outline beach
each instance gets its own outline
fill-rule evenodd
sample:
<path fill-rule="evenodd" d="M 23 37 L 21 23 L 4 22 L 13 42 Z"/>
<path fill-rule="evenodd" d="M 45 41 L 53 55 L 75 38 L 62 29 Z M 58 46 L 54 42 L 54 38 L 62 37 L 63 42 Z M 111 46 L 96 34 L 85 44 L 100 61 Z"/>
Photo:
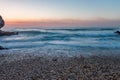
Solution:
<path fill-rule="evenodd" d="M 8 30 L 6 31 L 15 32 L 19 32 L 19 34 L 17 35 L 5 36 L 1 36 L 0 39 L 0 46 L 7 49 L 0 50 L 0 80 L 120 80 L 120 42 L 119 44 L 120 39 L 119 35 L 115 33 L 114 32 L 115 28 L 79 28 L 81 29 L 76 28 L 74 29 L 16 29 Z"/>
<path fill-rule="evenodd" d="M 61 57 L 39 56 L 35 56 L 31 55 L 25 56 L 22 58 L 11 60 L 10 59 L 11 57 L 12 59 L 14 55 L 16 58 L 16 55 L 15 54 L 11 55 L 5 54 L 1 54 L 0 57 L 0 80 L 119 80 L 120 78 L 120 61 L 119 56 L 102 56 L 98 55 L 88 56 L 83 56 L 71 57 L 67 57 L 59 56 Z"/>
<path fill-rule="evenodd" d="M 0 0 L 0 80 L 120 80 L 120 0 Z"/>

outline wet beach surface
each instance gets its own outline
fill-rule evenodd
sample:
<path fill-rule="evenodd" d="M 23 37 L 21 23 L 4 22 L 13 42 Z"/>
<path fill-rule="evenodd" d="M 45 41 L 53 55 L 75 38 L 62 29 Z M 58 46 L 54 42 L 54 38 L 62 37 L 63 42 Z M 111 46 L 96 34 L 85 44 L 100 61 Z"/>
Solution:
<path fill-rule="evenodd" d="M 61 56 L 57 57 L 47 56 L 41 56 L 25 55 L 25 56 L 20 58 L 20 55 L 12 54 L 1 54 L 0 57 L 0 80 L 119 80 L 120 78 L 120 58 L 119 60 L 120 55 L 114 56 L 108 55 L 110 56 L 101 55 L 83 56 L 83 55 L 76 57 L 69 57 Z M 20 59 L 9 59 L 13 57 L 13 56 L 17 58 L 17 57 Z"/>

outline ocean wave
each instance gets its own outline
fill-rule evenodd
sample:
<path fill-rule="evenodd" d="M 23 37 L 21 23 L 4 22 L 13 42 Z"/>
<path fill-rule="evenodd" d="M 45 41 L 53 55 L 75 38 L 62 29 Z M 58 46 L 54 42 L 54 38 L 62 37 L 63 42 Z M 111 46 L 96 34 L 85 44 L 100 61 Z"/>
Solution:
<path fill-rule="evenodd" d="M 71 47 L 71 49 L 72 51 L 72 48 L 85 47 L 101 48 L 118 48 L 120 47 L 120 43 L 119 45 L 120 38 L 119 35 L 115 34 L 114 31 L 116 29 L 111 28 L 111 29 L 106 28 L 102 29 L 95 29 L 89 28 L 91 29 L 16 29 L 11 31 L 18 31 L 19 33 L 18 35 L 14 35 L 9 37 L 0 37 L 0 44 L 5 47 L 8 48 L 13 48 L 11 49 L 18 48 L 28 48 L 39 47 L 50 46 L 54 48 L 56 48 L 52 46 L 60 47 L 59 46 L 65 47 L 64 48 L 65 50 L 66 46 Z"/>

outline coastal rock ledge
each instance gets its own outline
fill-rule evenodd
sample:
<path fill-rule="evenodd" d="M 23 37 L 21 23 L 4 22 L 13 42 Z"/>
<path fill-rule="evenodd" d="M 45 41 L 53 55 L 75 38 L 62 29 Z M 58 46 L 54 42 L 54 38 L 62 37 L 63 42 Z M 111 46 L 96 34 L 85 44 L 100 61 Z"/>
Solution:
<path fill-rule="evenodd" d="M 13 32 L 1 31 L 0 29 L 0 36 L 6 36 L 17 35 L 19 33 L 17 32 Z"/>
<path fill-rule="evenodd" d="M 0 45 L 0 50 L 2 50 L 7 49 L 5 48 L 1 46 Z"/>
<path fill-rule="evenodd" d="M 19 32 L 14 32 L 2 31 L 1 28 L 3 28 L 5 24 L 5 23 L 1 15 L 0 14 L 0 36 L 6 36 L 17 35 L 18 33 Z M 0 45 L 0 50 L 3 50 L 8 48 L 5 48 L 1 46 Z"/>
<path fill-rule="evenodd" d="M 8 32 L 0 30 L 0 36 L 6 36 L 15 35 L 19 33 L 17 32 Z M 3 19 L 1 15 L 0 16 L 0 29 L 4 27 L 5 23 L 5 21 Z"/>

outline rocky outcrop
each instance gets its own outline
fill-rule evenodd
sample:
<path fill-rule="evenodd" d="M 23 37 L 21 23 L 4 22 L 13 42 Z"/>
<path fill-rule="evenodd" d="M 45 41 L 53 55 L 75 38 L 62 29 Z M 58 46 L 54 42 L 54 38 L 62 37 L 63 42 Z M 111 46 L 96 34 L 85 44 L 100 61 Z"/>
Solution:
<path fill-rule="evenodd" d="M 17 32 L 8 32 L 0 30 L 0 37 L 1 36 L 5 36 L 16 35 L 19 33 Z M 4 27 L 5 23 L 1 15 L 0 18 L 0 29 L 3 27 Z"/>
<path fill-rule="evenodd" d="M 12 32 L 0 31 L 0 36 L 6 36 L 17 35 L 19 33 L 17 32 Z"/>
<path fill-rule="evenodd" d="M 9 32 L 0 30 L 0 37 L 1 36 L 5 36 L 16 35 L 19 33 L 17 32 Z M 3 27 L 4 27 L 5 23 L 2 17 L 0 15 L 0 29 Z M 0 45 L 0 50 L 3 50 L 8 48 L 5 48 L 1 46 Z"/>
<path fill-rule="evenodd" d="M 120 35 L 120 31 L 119 31 L 114 32 Z"/>
<path fill-rule="evenodd" d="M 7 49 L 3 47 L 1 46 L 0 46 L 0 50 Z"/>
<path fill-rule="evenodd" d="M 3 26 L 4 28 L 5 23 L 1 16 L 0 17 L 0 30 Z"/>

